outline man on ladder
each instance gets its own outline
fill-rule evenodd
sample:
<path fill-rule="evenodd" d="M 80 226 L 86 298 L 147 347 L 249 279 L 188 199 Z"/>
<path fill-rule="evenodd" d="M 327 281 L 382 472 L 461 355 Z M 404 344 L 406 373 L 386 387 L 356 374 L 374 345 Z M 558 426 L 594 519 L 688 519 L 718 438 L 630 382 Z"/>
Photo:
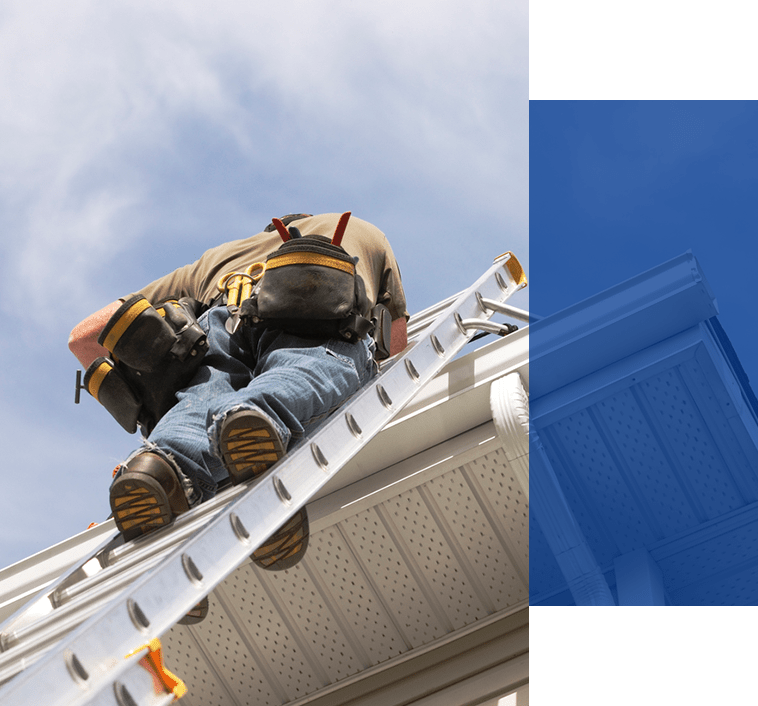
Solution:
<path fill-rule="evenodd" d="M 213 497 L 220 483 L 236 484 L 263 474 L 299 440 L 376 374 L 376 360 L 401 351 L 407 343 L 407 309 L 398 266 L 385 236 L 375 226 L 346 214 L 297 214 L 274 220 L 264 232 L 208 250 L 200 259 L 161 278 L 131 296 L 118 300 L 89 316 L 73 329 L 68 346 L 87 370 L 84 385 L 130 433 L 141 427 L 145 444 L 117 467 L 109 499 L 118 529 L 129 539 L 161 528 L 194 505 Z M 252 559 L 263 568 L 275 570 L 292 567 L 304 555 L 309 534 L 304 507 L 255 552 Z"/>

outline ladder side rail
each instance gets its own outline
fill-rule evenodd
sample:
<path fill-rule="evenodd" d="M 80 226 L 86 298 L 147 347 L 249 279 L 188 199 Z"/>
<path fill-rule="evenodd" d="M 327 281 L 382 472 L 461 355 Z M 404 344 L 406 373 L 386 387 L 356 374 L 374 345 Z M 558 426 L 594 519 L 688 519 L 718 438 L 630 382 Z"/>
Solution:
<path fill-rule="evenodd" d="M 98 558 L 103 569 L 68 586 L 63 585 L 46 595 L 51 608 L 35 620 L 27 620 L 0 634 L 0 684 L 24 669 L 54 646 L 54 640 L 59 639 L 90 617 L 118 591 L 123 589 L 163 558 L 177 545 L 198 531 L 208 520 L 208 515 L 218 510 L 246 490 L 245 486 L 229 487 L 214 498 L 193 509 L 195 516 L 190 518 L 188 513 L 180 517 L 175 525 L 131 542 L 106 550 Z"/>
<path fill-rule="evenodd" d="M 43 696 L 49 704 L 81 704 L 115 680 L 126 668 L 123 657 L 150 636 L 162 635 L 198 601 L 248 558 L 252 550 L 303 506 L 355 453 L 383 428 L 412 397 L 468 342 L 474 331 L 460 325 L 462 318 L 487 320 L 492 311 L 483 309 L 476 296 L 505 300 L 525 283 L 515 281 L 502 258 L 462 296 L 452 311 L 432 325 L 423 337 L 411 344 L 400 357 L 327 421 L 315 434 L 303 442 L 201 530 L 97 614 L 64 639 L 51 653 L 6 685 L 0 694 L 4 704 L 21 706 Z"/>
<path fill-rule="evenodd" d="M 456 302 L 465 291 L 464 290 L 433 305 L 411 316 L 408 322 L 408 337 L 409 341 L 419 337 L 422 331 L 433 323 L 439 315 Z"/>
<path fill-rule="evenodd" d="M 30 625 L 21 630 L 21 638 L 25 641 L 18 647 L 10 646 L 0 667 L 0 684 L 22 672 L 48 652 L 55 648 L 57 643 L 86 620 L 111 604 L 113 599 L 113 591 L 93 595 L 89 595 L 76 604 L 55 614 L 55 620 L 47 619 Z"/>
<path fill-rule="evenodd" d="M 76 627 L 96 612 L 95 603 L 101 607 L 116 594 L 159 563 L 174 547 L 169 547 L 162 552 L 147 557 L 141 562 L 122 570 L 110 572 L 105 580 L 90 583 L 86 585 L 53 613 L 8 635 L 3 646 L 6 651 L 3 655 L 2 666 L 28 654 L 62 636 L 68 631 Z"/>
<path fill-rule="evenodd" d="M 117 530 L 88 557 L 74 565 L 33 600 L 25 605 L 3 624 L 3 628 L 0 632 L 0 671 L 4 670 L 7 664 L 28 652 L 37 650 L 35 645 L 26 646 L 24 651 L 11 651 L 31 635 L 38 634 L 35 630 L 29 630 L 29 626 L 55 621 L 55 612 L 82 592 L 110 579 L 113 575 L 149 558 L 156 553 L 166 554 L 169 549 L 193 534 L 208 520 L 208 515 L 219 510 L 246 489 L 242 486 L 226 488 L 214 498 L 179 517 L 172 526 L 130 542 L 111 546 L 119 534 Z M 71 580 L 78 572 L 85 573 L 83 577 Z M 86 572 L 81 569 L 91 562 Z M 85 611 L 89 617 L 92 611 Z"/>
<path fill-rule="evenodd" d="M 33 616 L 39 616 L 47 614 L 53 607 L 50 601 L 50 595 L 94 558 L 119 536 L 119 532 L 114 526 L 114 531 L 104 539 L 91 554 L 75 562 L 51 583 L 49 583 L 37 592 L 35 596 L 21 606 L 0 625 L 0 636 L 12 630 L 20 624 L 24 624 L 29 621 L 27 617 L 32 616 L 31 620 L 37 619 Z M 2 652 L 0 650 L 0 659 Z"/>

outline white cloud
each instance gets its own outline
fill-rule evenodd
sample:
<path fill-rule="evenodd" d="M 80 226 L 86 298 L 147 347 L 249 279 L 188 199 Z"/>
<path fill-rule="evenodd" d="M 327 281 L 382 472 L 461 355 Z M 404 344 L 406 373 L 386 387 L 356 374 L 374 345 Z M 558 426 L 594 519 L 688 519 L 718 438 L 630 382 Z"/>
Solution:
<path fill-rule="evenodd" d="M 73 299 L 90 297 L 92 276 L 121 251 L 127 238 L 139 236 L 134 219 L 125 219 L 126 210 L 145 214 L 154 158 L 171 153 L 177 123 L 189 116 L 234 141 L 241 154 L 257 163 L 264 179 L 266 161 L 278 120 L 301 125 L 303 131 L 338 135 L 385 150 L 388 143 L 402 165 L 397 178 L 409 172 L 466 196 L 473 168 L 478 182 L 503 191 L 497 175 L 503 172 L 503 160 L 525 161 L 520 118 L 504 118 L 515 129 L 503 131 L 503 114 L 513 93 L 526 100 L 526 2 L 514 5 L 483 0 L 468 3 L 388 0 L 375 4 L 284 2 L 276 6 L 237 2 L 205 3 L 140 1 L 109 3 L 75 0 L 64 5 L 42 0 L 34 3 L 6 2 L 0 28 L 0 90 L 4 108 L 0 120 L 3 143 L 0 159 L 0 202 L 6 214 L 4 224 L 24 247 L 4 241 L 3 248 L 10 276 L 5 279 L 4 305 L 14 304 L 13 293 L 36 272 L 43 271 L 49 284 Z M 506 190 L 525 200 L 525 185 Z M 458 182 L 455 161 L 470 177 Z M 64 271 L 60 266 L 63 254 L 72 254 Z"/>

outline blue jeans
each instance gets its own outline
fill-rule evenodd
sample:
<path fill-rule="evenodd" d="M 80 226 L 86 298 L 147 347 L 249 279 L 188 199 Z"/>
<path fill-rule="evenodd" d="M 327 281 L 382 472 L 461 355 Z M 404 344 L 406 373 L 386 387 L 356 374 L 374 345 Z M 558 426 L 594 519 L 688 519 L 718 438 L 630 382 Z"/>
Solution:
<path fill-rule="evenodd" d="M 209 349 L 200 368 L 188 387 L 177 393 L 178 402 L 157 424 L 143 446 L 129 458 L 149 450 L 160 452 L 182 471 L 191 504 L 209 499 L 215 494 L 218 483 L 228 477 L 219 449 L 219 435 L 221 424 L 230 412 L 242 409 L 257 410 L 267 417 L 281 437 L 285 447 L 291 447 L 316 425 L 327 417 L 374 376 L 376 369 L 371 349 L 372 339 L 352 343 L 339 339 L 304 338 L 279 331 L 240 326 L 234 334 L 229 334 L 224 325 L 230 314 L 226 307 L 218 306 L 203 314 L 198 322 L 208 335 Z"/>

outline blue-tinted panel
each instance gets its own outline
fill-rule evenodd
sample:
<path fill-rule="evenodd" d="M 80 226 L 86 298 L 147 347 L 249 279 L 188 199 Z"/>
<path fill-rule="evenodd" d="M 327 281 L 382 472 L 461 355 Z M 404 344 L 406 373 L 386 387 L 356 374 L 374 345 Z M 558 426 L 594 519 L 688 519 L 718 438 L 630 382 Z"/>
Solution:
<path fill-rule="evenodd" d="M 530 103 L 530 309 L 544 319 L 530 326 L 530 403 L 534 430 L 531 457 L 531 604 L 617 603 L 637 595 L 668 604 L 743 604 L 757 600 L 751 587 L 758 562 L 758 431 L 755 396 L 749 382 L 758 380 L 755 285 L 758 262 L 758 105 L 752 102 L 601 102 L 539 101 Z M 635 565 L 647 574 L 634 577 Z"/>

